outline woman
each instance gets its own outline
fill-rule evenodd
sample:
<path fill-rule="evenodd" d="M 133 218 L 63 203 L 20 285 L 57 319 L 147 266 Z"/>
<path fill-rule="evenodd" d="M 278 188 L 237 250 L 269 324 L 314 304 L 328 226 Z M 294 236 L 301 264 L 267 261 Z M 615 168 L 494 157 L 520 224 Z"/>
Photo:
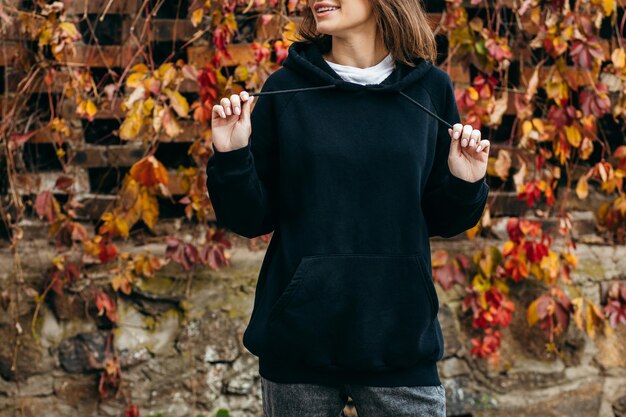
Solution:
<path fill-rule="evenodd" d="M 436 363 L 443 357 L 444 343 L 437 315 L 440 304 L 432 281 L 429 236 L 452 237 L 475 225 L 483 212 L 489 189 L 485 179 L 490 141 L 481 139 L 480 131 L 461 123 L 450 76 L 435 65 L 435 42 L 419 0 L 310 0 L 298 33 L 303 40 L 292 43 L 282 67 L 268 77 L 252 113 L 251 104 L 256 100 L 245 91 L 223 99 L 212 110 L 213 155 L 207 164 L 207 185 L 218 224 L 248 238 L 274 232 L 260 271 L 251 319 L 243 335 L 244 346 L 259 358 L 265 416 L 338 416 L 349 394 L 360 416 L 445 416 L 445 390 L 439 378 Z M 410 101 L 417 102 L 453 125 L 451 130 Z"/>

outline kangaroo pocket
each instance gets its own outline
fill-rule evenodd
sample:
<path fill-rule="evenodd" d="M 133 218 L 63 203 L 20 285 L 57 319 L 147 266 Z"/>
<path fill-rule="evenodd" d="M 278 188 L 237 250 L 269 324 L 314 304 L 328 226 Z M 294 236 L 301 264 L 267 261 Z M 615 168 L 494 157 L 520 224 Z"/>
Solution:
<path fill-rule="evenodd" d="M 302 258 L 290 282 L 271 309 L 267 324 L 267 354 L 274 359 L 288 360 L 311 367 L 328 370 L 381 371 L 411 366 L 422 361 L 435 360 L 440 351 L 434 324 L 438 309 L 437 297 L 429 271 L 421 254 L 335 254 L 307 256 Z"/>

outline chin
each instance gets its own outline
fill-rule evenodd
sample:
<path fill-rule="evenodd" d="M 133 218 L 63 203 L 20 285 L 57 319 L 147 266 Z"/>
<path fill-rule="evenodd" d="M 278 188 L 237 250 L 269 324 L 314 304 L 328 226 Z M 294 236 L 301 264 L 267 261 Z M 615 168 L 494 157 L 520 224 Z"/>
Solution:
<path fill-rule="evenodd" d="M 323 25 L 318 25 L 316 29 L 318 33 L 326 35 L 334 36 L 341 32 L 339 30 L 332 28 L 327 27 L 327 25 L 321 24 Z"/>

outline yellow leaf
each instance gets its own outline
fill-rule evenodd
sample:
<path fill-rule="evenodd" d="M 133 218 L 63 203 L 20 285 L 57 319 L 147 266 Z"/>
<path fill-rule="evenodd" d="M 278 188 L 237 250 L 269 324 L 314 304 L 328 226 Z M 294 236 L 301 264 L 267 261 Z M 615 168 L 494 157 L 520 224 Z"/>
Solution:
<path fill-rule="evenodd" d="M 585 136 L 582 141 L 581 145 L 579 149 L 579 153 L 581 157 L 581 159 L 586 160 L 588 159 L 593 151 L 594 147 L 593 142 L 592 140 Z"/>
<path fill-rule="evenodd" d="M 528 308 L 527 313 L 527 319 L 528 325 L 532 327 L 539 319 L 539 317 L 537 309 L 537 305 L 540 299 L 537 299 L 532 302 Z"/>
<path fill-rule="evenodd" d="M 578 257 L 572 253 L 562 253 L 561 255 L 566 261 L 569 264 L 574 268 L 576 268 L 578 264 Z"/>
<path fill-rule="evenodd" d="M 170 99 L 170 103 L 172 107 L 180 117 L 188 117 L 189 105 L 185 97 L 181 95 L 178 91 L 174 91 L 169 89 L 165 89 L 164 91 L 169 98 Z"/>
<path fill-rule="evenodd" d="M 594 327 L 595 322 L 593 314 L 593 309 L 588 306 L 587 305 L 586 312 L 586 331 L 588 335 L 592 338 L 596 337 L 595 336 L 595 325 Z"/>
<path fill-rule="evenodd" d="M 137 72 L 141 73 L 145 73 L 149 72 L 149 69 L 146 64 L 140 63 L 132 66 L 130 70 L 133 73 Z"/>
<path fill-rule="evenodd" d="M 477 224 L 466 231 L 466 234 L 469 240 L 474 240 L 475 237 L 480 230 L 481 228 L 481 224 L 480 220 Z"/>
<path fill-rule="evenodd" d="M 603 182 L 606 182 L 608 178 L 608 173 L 607 175 L 606 169 L 603 163 L 600 162 L 600 163 L 595 164 L 597 165 L 599 174 Z"/>
<path fill-rule="evenodd" d="M 122 274 L 118 274 L 112 279 L 111 284 L 114 290 L 117 291 L 121 290 L 124 294 L 129 295 L 132 291 L 131 283 L 134 279 L 131 273 L 126 271 Z"/>
<path fill-rule="evenodd" d="M 143 125 L 143 118 L 138 113 L 132 113 L 126 117 L 119 130 L 119 135 L 120 139 L 125 140 L 131 140 L 136 139 Z"/>
<path fill-rule="evenodd" d="M 126 80 L 126 86 L 130 87 L 131 88 L 135 88 L 142 84 L 142 80 L 146 77 L 144 72 L 133 72 Z"/>
<path fill-rule="evenodd" d="M 542 120 L 538 118 L 534 118 L 532 121 L 532 124 L 537 131 L 541 133 L 543 133 L 545 130 L 545 126 Z"/>
<path fill-rule="evenodd" d="M 473 87 L 469 87 L 467 90 L 467 92 L 469 96 L 473 101 L 477 101 L 479 98 L 479 94 L 477 90 Z"/>
<path fill-rule="evenodd" d="M 158 69 L 155 74 L 156 78 L 162 80 L 162 86 L 164 87 L 168 85 L 176 76 L 176 69 L 171 62 L 167 62 L 169 63 L 162 64 Z"/>
<path fill-rule="evenodd" d="M 232 32 L 237 32 L 238 28 L 237 22 L 235 17 L 235 13 L 228 13 L 225 17 L 224 21 L 225 25 L 234 31 Z"/>
<path fill-rule="evenodd" d="M 152 97 L 149 97 L 143 104 L 143 115 L 145 116 L 149 116 L 152 114 L 155 103 Z"/>
<path fill-rule="evenodd" d="M 559 270 L 558 255 L 554 252 L 550 250 L 548 256 L 543 257 L 540 262 L 541 267 L 545 273 L 546 282 L 551 283 L 555 281 L 558 276 Z"/>
<path fill-rule="evenodd" d="M 621 69 L 625 67 L 626 63 L 626 54 L 623 48 L 618 48 L 614 49 L 611 55 L 611 59 L 613 63 L 613 64 L 617 69 Z"/>
<path fill-rule="evenodd" d="M 499 177 L 504 181 L 506 181 L 509 175 L 509 172 L 512 165 L 512 161 L 511 156 L 509 151 L 503 149 L 499 151 L 497 159 L 495 163 L 494 168 L 498 177 Z"/>
<path fill-rule="evenodd" d="M 583 175 L 579 179 L 576 188 L 576 193 L 579 198 L 579 199 L 583 199 L 587 198 L 588 194 L 588 186 L 587 177 Z"/>
<path fill-rule="evenodd" d="M 58 28 L 66 33 L 70 38 L 75 39 L 79 37 L 80 37 L 80 35 L 74 24 L 70 22 L 63 22 L 59 24 Z"/>
<path fill-rule="evenodd" d="M 192 22 L 193 27 L 197 27 L 201 22 L 204 14 L 204 8 L 200 8 L 195 10 L 192 14 L 191 22 Z"/>
<path fill-rule="evenodd" d="M 239 81 L 245 81 L 249 78 L 249 74 L 247 66 L 241 64 L 236 67 L 234 74 L 236 80 Z"/>
<path fill-rule="evenodd" d="M 583 299 L 582 297 L 578 297 L 573 299 L 572 300 L 572 304 L 574 307 L 574 311 L 573 318 L 575 323 L 578 328 L 578 329 L 583 330 L 583 319 L 582 315 L 583 307 Z"/>
<path fill-rule="evenodd" d="M 115 225 L 120 235 L 121 236 L 125 238 L 129 236 L 129 227 L 127 223 L 123 218 L 117 217 L 115 220 Z"/>
<path fill-rule="evenodd" d="M 157 222 L 159 213 L 158 204 L 157 200 L 155 196 L 149 194 L 147 190 L 142 191 L 142 219 L 145 224 L 151 229 L 153 229 Z"/>
<path fill-rule="evenodd" d="M 52 37 L 52 30 L 49 28 L 45 28 L 40 32 L 39 37 L 39 47 L 42 47 L 49 44 Z"/>
<path fill-rule="evenodd" d="M 164 111 L 164 107 L 158 104 L 155 104 L 152 116 L 152 126 L 155 132 L 158 133 L 160 132 L 162 125 L 162 120 Z"/>
<path fill-rule="evenodd" d="M 86 110 L 85 108 L 86 114 L 91 118 L 89 119 L 93 119 L 93 118 L 97 112 L 97 108 L 93 101 L 91 99 L 87 101 L 86 106 Z"/>
<path fill-rule="evenodd" d="M 566 136 L 569 143 L 573 146 L 577 148 L 579 147 L 581 142 L 582 138 L 580 131 L 576 128 L 577 127 L 572 125 L 570 126 L 566 126 L 564 127 Z"/>
<path fill-rule="evenodd" d="M 480 274 L 476 274 L 473 279 L 472 282 L 472 287 L 476 290 L 482 293 L 483 293 L 489 290 L 492 286 L 491 281 L 489 278 L 485 278 Z"/>
<path fill-rule="evenodd" d="M 172 138 L 178 136 L 183 131 L 178 122 L 174 116 L 169 108 L 165 108 L 162 114 L 162 125 L 167 135 Z"/>
<path fill-rule="evenodd" d="M 559 36 L 560 37 L 555 37 L 552 42 L 554 49 L 560 54 L 566 51 L 568 46 L 567 41 L 563 38 Z"/>

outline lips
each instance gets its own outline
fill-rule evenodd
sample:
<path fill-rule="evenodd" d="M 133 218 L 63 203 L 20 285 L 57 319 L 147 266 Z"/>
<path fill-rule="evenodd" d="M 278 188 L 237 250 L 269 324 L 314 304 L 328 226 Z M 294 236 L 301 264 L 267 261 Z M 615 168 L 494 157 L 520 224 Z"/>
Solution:
<path fill-rule="evenodd" d="M 319 11 L 320 8 L 331 7 L 337 9 L 341 8 L 337 5 L 331 3 L 323 2 L 319 2 L 321 3 L 316 3 L 313 7 L 314 11 L 317 13 L 323 13 L 330 12 L 328 11 L 320 12 Z M 330 11 L 334 11 L 335 10 L 330 10 Z"/>

